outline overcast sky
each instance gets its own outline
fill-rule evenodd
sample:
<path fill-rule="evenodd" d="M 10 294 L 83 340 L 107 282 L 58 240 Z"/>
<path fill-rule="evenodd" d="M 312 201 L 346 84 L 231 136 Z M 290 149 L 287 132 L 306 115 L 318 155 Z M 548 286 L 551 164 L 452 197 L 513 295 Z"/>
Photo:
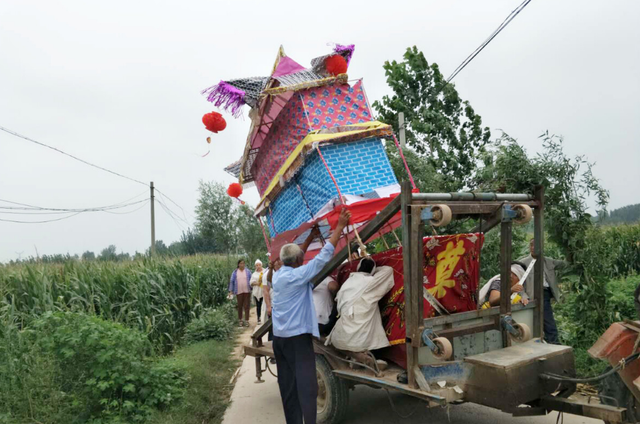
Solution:
<path fill-rule="evenodd" d="M 151 181 L 186 211 L 186 220 L 192 225 L 199 180 L 234 181 L 222 168 L 241 156 L 250 122 L 227 115 L 228 129 L 212 137 L 211 154 L 204 158 L 208 133 L 201 123 L 202 115 L 214 109 L 199 92 L 225 78 L 268 75 L 280 44 L 289 56 L 307 67 L 311 58 L 331 51 L 328 42 L 357 45 L 349 71 L 350 77 L 362 77 L 371 103 L 389 92 L 382 67 L 384 60 L 400 59 L 407 46 L 416 45 L 430 62 L 437 62 L 446 76 L 518 6 L 522 0 L 466 1 L 395 1 L 386 3 L 333 1 L 308 3 L 297 1 L 45 1 L 1 0 L 0 5 L 0 125 L 140 181 Z M 534 0 L 454 81 L 461 96 L 469 101 L 497 137 L 501 128 L 519 140 L 532 154 L 540 149 L 538 137 L 544 130 L 564 135 L 566 151 L 572 155 L 583 154 L 597 163 L 595 171 L 611 194 L 611 209 L 640 201 L 639 135 L 640 97 L 640 1 L 580 1 Z M 48 149 L 0 132 L 0 199 L 53 208 L 81 208 L 107 205 L 148 196 L 148 188 L 87 166 Z M 85 213 L 62 221 L 44 224 L 0 223 L 0 261 L 38 254 L 97 252 L 112 243 L 122 252 L 145 251 L 150 241 L 149 205 L 129 214 Z M 160 207 L 156 207 L 156 237 L 168 243 L 179 239 L 182 229 Z M 0 214 L 0 219 L 40 220 L 58 217 Z M 259 199 L 255 187 L 243 196 L 252 204 Z M 172 203 L 167 204 L 182 216 L 182 211 Z"/>

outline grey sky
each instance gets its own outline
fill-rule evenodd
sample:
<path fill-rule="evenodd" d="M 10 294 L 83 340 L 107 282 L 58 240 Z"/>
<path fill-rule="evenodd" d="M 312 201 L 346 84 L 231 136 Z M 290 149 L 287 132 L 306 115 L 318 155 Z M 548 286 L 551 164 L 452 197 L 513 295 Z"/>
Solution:
<path fill-rule="evenodd" d="M 240 157 L 250 122 L 226 116 L 228 129 L 212 137 L 211 154 L 201 159 L 207 148 L 201 116 L 214 109 L 198 92 L 224 78 L 268 75 L 280 43 L 288 55 L 307 66 L 311 58 L 329 51 L 328 42 L 357 44 L 349 76 L 362 77 L 371 103 L 388 93 L 381 64 L 388 59 L 400 59 L 406 47 L 415 45 L 447 75 L 522 1 L 397 1 L 378 4 L 363 1 L 308 3 L 296 1 L 109 1 L 43 1 L 3 0 L 0 4 L 0 125 L 105 167 L 143 181 L 154 181 L 156 186 L 185 209 L 187 220 L 192 223 L 199 179 L 233 182 L 221 168 Z M 519 140 L 531 153 L 539 150 L 538 136 L 545 130 L 565 136 L 566 151 L 572 155 L 583 154 L 597 163 L 595 170 L 611 193 L 611 208 L 640 202 L 639 182 L 640 94 L 640 1 L 570 1 L 534 0 L 454 81 L 463 99 L 468 99 L 496 136 L 501 128 Z M 110 205 L 149 191 L 145 187 L 89 167 L 54 152 L 0 132 L 0 199 L 49 207 L 74 208 Z M 0 222 L 0 261 L 36 254 L 75 253 L 98 251 L 112 243 L 125 252 L 145 251 L 150 239 L 149 208 L 129 214 L 88 213 L 50 224 L 20 224 Z M 178 239 L 182 230 L 158 206 L 156 237 L 168 243 Z M 1 215 L 1 219 L 38 220 L 54 216 Z M 254 205 L 259 197 L 254 187 L 243 197 Z"/>

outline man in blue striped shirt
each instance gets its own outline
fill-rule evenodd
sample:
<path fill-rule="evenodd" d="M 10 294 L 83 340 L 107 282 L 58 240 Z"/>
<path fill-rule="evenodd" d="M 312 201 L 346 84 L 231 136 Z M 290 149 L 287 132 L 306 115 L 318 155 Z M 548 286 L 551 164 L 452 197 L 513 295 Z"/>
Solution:
<path fill-rule="evenodd" d="M 338 223 L 331 236 L 318 255 L 303 266 L 304 252 L 317 233 L 315 229 L 310 234 L 302 248 L 295 244 L 288 244 L 282 247 L 280 255 L 283 265 L 273 276 L 272 318 L 273 326 L 273 345 L 278 373 L 278 382 L 287 424 L 302 424 L 304 418 L 304 424 L 315 424 L 317 408 L 317 383 L 312 336 L 319 337 L 318 324 L 312 294 L 313 286 L 309 283 L 333 257 L 335 247 L 343 230 L 348 223 L 351 215 L 348 210 L 343 209 L 340 214 Z"/>

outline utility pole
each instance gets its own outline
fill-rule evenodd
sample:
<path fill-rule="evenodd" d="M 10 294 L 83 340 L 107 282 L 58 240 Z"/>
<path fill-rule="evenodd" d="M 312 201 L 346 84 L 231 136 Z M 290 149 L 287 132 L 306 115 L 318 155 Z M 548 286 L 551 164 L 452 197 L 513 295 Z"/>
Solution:
<path fill-rule="evenodd" d="M 150 194 L 151 216 L 151 245 L 150 252 L 151 256 L 154 256 L 156 252 L 155 237 L 155 220 L 154 203 L 155 199 L 154 190 L 154 184 L 152 180 L 150 183 Z"/>
<path fill-rule="evenodd" d="M 406 146 L 405 124 L 404 113 L 404 112 L 398 112 L 399 127 L 400 145 L 403 150 Z"/>

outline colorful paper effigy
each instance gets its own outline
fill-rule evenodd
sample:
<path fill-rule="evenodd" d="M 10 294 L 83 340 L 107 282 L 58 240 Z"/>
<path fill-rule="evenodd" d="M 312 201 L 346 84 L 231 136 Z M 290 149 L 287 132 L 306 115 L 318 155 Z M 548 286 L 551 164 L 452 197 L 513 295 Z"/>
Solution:
<path fill-rule="evenodd" d="M 398 194 L 400 188 L 387 156 L 383 140 L 394 138 L 391 126 L 372 120 L 372 113 L 361 81 L 349 82 L 346 72 L 354 51 L 354 45 L 336 45 L 332 53 L 312 59 L 310 68 L 306 68 L 289 57 L 280 49 L 271 76 L 222 81 L 218 84 L 203 91 L 209 101 L 237 116 L 241 115 L 244 104 L 250 107 L 251 128 L 242 159 L 225 169 L 237 177 L 242 185 L 255 183 L 261 198 L 255 213 L 269 234 L 267 243 L 277 247 L 288 242 L 302 243 L 310 222 L 320 227 L 323 237 L 328 237 L 337 208 L 362 209 L 359 205 L 365 201 L 369 210 L 384 203 L 370 203 L 374 199 L 387 199 Z M 365 224 L 372 215 L 359 213 L 352 220 L 352 224 Z M 313 255 L 322 245 L 320 240 L 310 246 L 309 254 Z M 272 257 L 277 257 L 279 250 L 271 249 Z"/>

